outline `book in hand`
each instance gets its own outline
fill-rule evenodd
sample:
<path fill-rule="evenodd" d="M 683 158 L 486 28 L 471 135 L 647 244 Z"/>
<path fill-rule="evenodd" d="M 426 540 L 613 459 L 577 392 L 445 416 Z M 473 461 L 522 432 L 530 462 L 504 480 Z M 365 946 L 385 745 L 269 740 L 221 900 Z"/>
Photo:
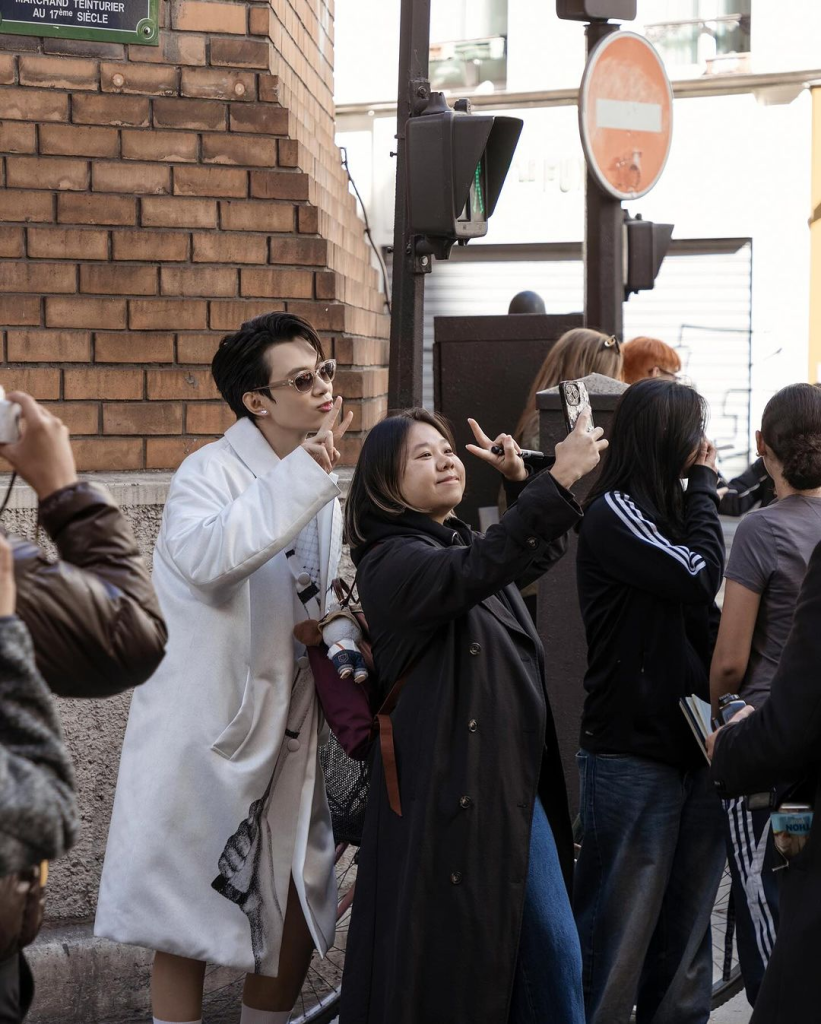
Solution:
<path fill-rule="evenodd" d="M 690 696 L 679 699 L 679 704 L 683 714 L 705 758 L 709 765 L 710 761 L 707 751 L 707 738 L 714 730 L 710 704 L 695 695 Z"/>

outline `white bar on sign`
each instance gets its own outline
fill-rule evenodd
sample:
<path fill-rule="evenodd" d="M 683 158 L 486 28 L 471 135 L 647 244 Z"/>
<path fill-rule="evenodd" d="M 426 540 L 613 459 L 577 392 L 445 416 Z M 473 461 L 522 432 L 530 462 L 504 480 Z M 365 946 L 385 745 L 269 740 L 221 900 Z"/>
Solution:
<path fill-rule="evenodd" d="M 598 128 L 652 132 L 659 134 L 662 130 L 662 109 L 660 104 L 646 103 L 598 98 L 596 102 L 596 124 Z"/>

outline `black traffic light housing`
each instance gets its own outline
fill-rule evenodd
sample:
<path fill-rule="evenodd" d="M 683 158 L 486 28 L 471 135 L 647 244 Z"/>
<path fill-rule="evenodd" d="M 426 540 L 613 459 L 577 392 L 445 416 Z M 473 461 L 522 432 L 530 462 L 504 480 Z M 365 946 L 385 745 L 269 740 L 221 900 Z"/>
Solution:
<path fill-rule="evenodd" d="M 432 253 L 442 260 L 447 258 L 454 243 L 466 244 L 470 239 L 487 234 L 487 221 L 494 211 L 524 123 L 518 118 L 471 114 L 468 101 L 457 101 L 457 110 L 449 107 L 442 93 L 433 92 L 423 112 L 407 120 L 406 131 L 408 228 L 413 234 L 421 236 L 416 248 L 417 254 Z"/>
<path fill-rule="evenodd" d="M 633 21 L 637 14 L 637 0 L 556 0 L 557 16 L 561 19 L 583 21 L 587 22 L 601 20 Z"/>
<path fill-rule="evenodd" d="M 674 227 L 672 224 L 660 224 L 643 220 L 640 214 L 633 218 L 625 213 L 625 225 L 626 255 L 624 276 L 625 280 L 625 299 L 628 299 L 631 293 L 654 288 L 655 282 L 663 260 L 669 248 Z"/>

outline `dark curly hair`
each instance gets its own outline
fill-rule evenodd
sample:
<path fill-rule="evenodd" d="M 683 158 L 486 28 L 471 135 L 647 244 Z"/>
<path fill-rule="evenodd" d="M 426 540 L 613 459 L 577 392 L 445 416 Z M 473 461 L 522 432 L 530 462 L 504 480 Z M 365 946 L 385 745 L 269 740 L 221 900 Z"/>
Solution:
<path fill-rule="evenodd" d="M 806 383 L 796 383 L 783 388 L 770 399 L 764 410 L 761 427 L 762 438 L 782 465 L 783 476 L 789 485 L 799 491 L 821 488 L 821 391 L 817 386 Z"/>

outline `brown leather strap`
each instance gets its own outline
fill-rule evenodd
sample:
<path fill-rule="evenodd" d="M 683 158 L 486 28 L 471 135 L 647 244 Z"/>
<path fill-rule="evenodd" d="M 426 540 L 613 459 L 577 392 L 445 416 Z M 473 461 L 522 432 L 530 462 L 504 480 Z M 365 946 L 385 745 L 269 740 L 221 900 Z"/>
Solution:
<path fill-rule="evenodd" d="M 393 686 L 376 714 L 374 723 L 379 735 L 380 748 L 382 757 L 383 768 L 390 809 L 401 818 L 402 812 L 394 743 L 392 722 L 390 715 L 395 708 L 399 697 L 410 672 L 406 672 Z"/>

